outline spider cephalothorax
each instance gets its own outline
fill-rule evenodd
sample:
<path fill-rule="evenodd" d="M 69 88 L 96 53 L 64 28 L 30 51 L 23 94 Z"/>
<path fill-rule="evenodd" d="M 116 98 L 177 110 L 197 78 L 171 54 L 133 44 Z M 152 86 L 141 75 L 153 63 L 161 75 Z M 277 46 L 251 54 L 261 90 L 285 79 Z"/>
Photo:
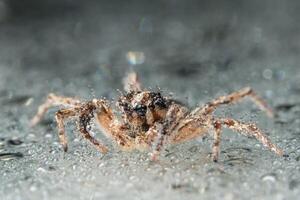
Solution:
<path fill-rule="evenodd" d="M 123 149 L 152 149 L 152 159 L 156 159 L 165 143 L 169 143 L 173 144 L 189 140 L 206 135 L 212 130 L 214 130 L 214 140 L 212 154 L 213 161 L 217 161 L 219 154 L 221 135 L 221 130 L 223 126 L 243 134 L 254 137 L 271 150 L 279 155 L 283 155 L 283 151 L 270 141 L 255 124 L 244 123 L 230 118 L 219 118 L 212 115 L 218 106 L 237 102 L 243 98 L 248 97 L 272 118 L 272 112 L 264 101 L 258 96 L 254 92 L 251 88 L 244 88 L 236 92 L 215 99 L 201 107 L 191 110 L 169 97 L 165 97 L 159 92 L 148 90 L 142 90 L 136 73 L 130 73 L 125 80 L 125 94 L 121 94 L 117 102 L 117 107 L 120 113 L 120 118 L 113 110 L 107 101 L 102 99 L 96 99 L 86 102 L 73 98 L 61 97 L 53 94 L 49 94 L 47 101 L 39 107 L 38 111 L 31 122 L 31 127 L 39 122 L 49 107 L 63 105 L 68 108 L 59 110 L 56 114 L 56 120 L 58 125 L 59 139 L 65 151 L 67 151 L 67 141 L 64 128 L 64 120 L 68 118 L 77 118 L 80 132 L 103 153 L 108 151 L 107 147 L 90 135 L 89 128 L 91 119 L 95 118 L 102 132 L 113 140 Z"/>
<path fill-rule="evenodd" d="M 155 122 L 163 120 L 165 118 L 167 110 L 170 105 L 170 101 L 163 97 L 160 92 L 144 91 L 131 91 L 126 94 L 121 96 L 118 101 L 117 105 L 122 113 L 122 117 L 125 123 L 134 128 L 139 130 L 137 131 L 147 131 Z"/>

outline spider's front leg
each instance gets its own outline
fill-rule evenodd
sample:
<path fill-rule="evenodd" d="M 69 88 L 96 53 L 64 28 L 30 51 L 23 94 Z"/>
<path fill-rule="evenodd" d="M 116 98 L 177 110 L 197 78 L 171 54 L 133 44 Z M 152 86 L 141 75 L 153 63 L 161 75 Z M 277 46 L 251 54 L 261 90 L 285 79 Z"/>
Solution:
<path fill-rule="evenodd" d="M 101 100 L 93 100 L 93 102 L 96 106 L 97 108 L 95 112 L 97 121 L 100 129 L 106 136 L 114 140 L 121 148 L 125 150 L 129 150 L 133 148 L 134 146 L 134 140 L 131 139 L 128 135 L 128 131 L 130 131 L 123 123 L 118 121 L 117 117 L 114 114 L 112 110 L 105 101 Z"/>
<path fill-rule="evenodd" d="M 165 143 L 167 138 L 171 135 L 175 127 L 177 126 L 181 119 L 185 117 L 187 113 L 187 109 L 177 104 L 172 104 L 166 114 L 166 118 L 161 122 L 156 122 L 154 125 L 154 129 L 150 129 L 151 133 L 146 135 L 151 136 L 146 140 L 154 142 L 153 151 L 151 157 L 152 160 L 154 161 L 158 160 L 159 155 Z M 156 140 L 155 142 L 155 138 L 156 136 Z"/>
<path fill-rule="evenodd" d="M 47 98 L 45 102 L 41 105 L 40 105 L 36 114 L 31 120 L 30 123 L 30 127 L 32 127 L 39 123 L 48 109 L 54 106 L 59 106 L 63 105 L 67 107 L 73 108 L 80 105 L 81 102 L 78 99 L 74 98 L 59 96 L 56 95 L 52 93 L 50 93 Z"/>
<path fill-rule="evenodd" d="M 197 108 L 193 111 L 192 112 L 193 115 L 198 114 L 204 115 L 208 115 L 214 112 L 217 107 L 221 105 L 232 104 L 237 102 L 246 97 L 248 97 L 262 110 L 270 117 L 274 116 L 272 109 L 270 109 L 265 101 L 254 92 L 252 88 L 248 87 L 247 87 L 237 91 L 225 96 L 222 96 L 211 101 L 204 106 L 202 107 Z"/>

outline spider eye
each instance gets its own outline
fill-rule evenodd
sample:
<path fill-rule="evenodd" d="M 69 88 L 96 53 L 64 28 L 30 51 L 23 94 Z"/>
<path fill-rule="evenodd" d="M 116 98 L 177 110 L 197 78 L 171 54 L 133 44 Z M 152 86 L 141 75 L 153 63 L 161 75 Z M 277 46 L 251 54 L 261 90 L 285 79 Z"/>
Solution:
<path fill-rule="evenodd" d="M 135 106 L 133 110 L 140 116 L 145 116 L 147 111 L 147 107 L 144 105 L 138 104 L 140 105 Z"/>

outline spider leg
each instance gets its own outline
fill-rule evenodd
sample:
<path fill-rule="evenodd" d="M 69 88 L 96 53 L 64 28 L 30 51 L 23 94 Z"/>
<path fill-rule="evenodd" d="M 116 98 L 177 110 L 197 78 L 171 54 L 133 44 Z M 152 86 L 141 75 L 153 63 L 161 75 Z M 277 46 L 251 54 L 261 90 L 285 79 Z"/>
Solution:
<path fill-rule="evenodd" d="M 207 134 L 209 128 L 204 124 L 203 124 L 196 119 L 185 119 L 180 123 L 178 124 L 171 134 L 170 143 L 172 143 L 174 144 L 183 142 L 188 141 Z"/>
<path fill-rule="evenodd" d="M 97 140 L 91 135 L 89 131 L 91 127 L 90 126 L 90 122 L 91 120 L 94 116 L 94 112 L 96 109 L 94 102 L 88 102 L 80 108 L 79 125 L 79 130 L 82 135 L 88 140 L 102 153 L 107 153 L 108 150 L 106 146 L 105 146 Z"/>
<path fill-rule="evenodd" d="M 215 162 L 219 161 L 218 160 L 219 155 L 220 151 L 221 134 L 221 123 L 218 121 L 217 120 L 214 124 L 214 130 L 215 128 L 214 136 L 214 140 L 212 150 L 212 160 Z"/>
<path fill-rule="evenodd" d="M 65 133 L 64 120 L 70 117 L 76 116 L 77 113 L 76 112 L 74 109 L 62 109 L 58 111 L 57 110 L 55 117 L 57 123 L 58 129 L 58 133 L 60 142 L 63 147 L 64 151 L 66 152 L 68 148 L 67 143 L 66 135 Z"/>
<path fill-rule="evenodd" d="M 155 131 L 153 130 L 156 133 L 156 142 L 153 148 L 152 156 L 152 160 L 154 161 L 158 159 L 160 153 L 165 143 L 167 137 L 171 136 L 172 132 L 172 131 L 177 125 L 180 121 L 182 119 L 186 116 L 187 111 L 185 107 L 181 107 L 183 106 L 176 104 L 172 104 L 168 111 L 167 110 L 166 119 L 162 122 L 158 122 L 154 125 L 155 127 Z M 154 139 L 153 136 L 155 136 L 155 134 L 150 134 L 148 140 Z"/>
<path fill-rule="evenodd" d="M 200 114 L 207 115 L 213 112 L 217 107 L 221 105 L 235 103 L 244 98 L 244 97 L 248 97 L 262 110 L 270 117 L 274 116 L 272 109 L 270 109 L 265 101 L 254 92 L 252 88 L 248 87 L 247 87 L 237 91 L 225 96 L 222 96 L 208 103 L 203 107 L 201 108 L 196 108 L 193 112 L 192 110 L 192 114 Z"/>
<path fill-rule="evenodd" d="M 155 124 L 155 128 L 157 133 L 157 140 L 153 148 L 151 156 L 151 160 L 153 161 L 157 161 L 162 148 L 164 144 L 164 142 L 167 132 L 166 127 L 162 126 L 164 125 L 160 123 L 156 123 L 158 124 Z"/>
<path fill-rule="evenodd" d="M 215 120 L 214 125 L 215 130 L 213 148 L 213 160 L 216 161 L 218 160 L 219 151 L 220 147 L 221 127 L 221 125 L 225 125 L 228 128 L 236 131 L 242 134 L 254 137 L 270 150 L 281 156 L 283 155 L 283 151 L 274 144 L 271 141 L 255 124 L 249 124 L 237 121 L 238 120 L 231 119 L 227 118 L 229 119 L 219 119 Z"/>
<path fill-rule="evenodd" d="M 74 98 L 58 96 L 52 93 L 51 92 L 48 96 L 46 101 L 41 105 L 40 105 L 36 114 L 31 120 L 30 123 L 30 127 L 32 127 L 39 123 L 41 119 L 42 119 L 44 115 L 50 107 L 64 105 L 70 107 L 74 107 L 80 105 L 80 101 Z"/>
<path fill-rule="evenodd" d="M 117 117 L 114 114 L 112 110 L 107 104 L 104 100 L 99 100 L 93 99 L 93 104 L 95 105 L 96 111 L 95 109 L 96 119 L 97 121 L 100 129 L 106 136 L 111 138 L 116 141 L 117 144 L 123 149 L 128 150 L 132 149 L 134 145 L 134 141 L 128 136 L 127 132 L 129 131 L 128 128 L 117 121 Z"/>

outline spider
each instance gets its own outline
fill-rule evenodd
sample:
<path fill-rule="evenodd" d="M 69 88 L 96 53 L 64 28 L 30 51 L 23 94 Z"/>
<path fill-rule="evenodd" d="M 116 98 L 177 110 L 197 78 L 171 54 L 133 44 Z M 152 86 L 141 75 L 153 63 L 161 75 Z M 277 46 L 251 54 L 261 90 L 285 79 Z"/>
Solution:
<path fill-rule="evenodd" d="M 116 103 L 117 112 L 113 111 L 112 106 L 109 101 L 102 99 L 93 99 L 89 101 L 84 101 L 74 98 L 60 96 L 50 93 L 46 101 L 38 109 L 37 113 L 31 120 L 30 125 L 34 126 L 39 122 L 50 107 L 57 106 L 63 106 L 65 107 L 56 112 L 55 117 L 57 123 L 59 140 L 65 152 L 68 148 L 64 125 L 64 121 L 70 118 L 76 118 L 80 133 L 96 147 L 101 153 L 106 153 L 109 149 L 103 144 L 92 136 L 90 132 L 91 128 L 91 120 L 94 118 L 100 129 L 105 135 L 115 141 L 122 150 L 128 150 L 139 149 L 137 150 L 152 149 L 151 160 L 157 160 L 161 151 L 166 143 L 174 144 L 179 143 L 197 138 L 213 132 L 212 160 L 217 162 L 219 157 L 221 136 L 221 130 L 223 126 L 245 135 L 254 137 L 270 150 L 281 156 L 283 155 L 283 151 L 271 142 L 269 138 L 254 124 L 240 122 L 234 119 L 226 118 L 218 118 L 213 115 L 216 108 L 222 105 L 226 105 L 235 103 L 248 96 L 261 110 L 265 111 L 268 116 L 273 117 L 273 112 L 267 105 L 264 100 L 257 95 L 251 88 L 247 87 L 228 95 L 217 98 L 200 107 L 190 110 L 185 106 L 169 97 L 163 96 L 160 91 L 145 90 L 141 88 L 141 85 L 135 72 L 131 72 L 124 80 L 124 91 L 120 96 Z"/>

